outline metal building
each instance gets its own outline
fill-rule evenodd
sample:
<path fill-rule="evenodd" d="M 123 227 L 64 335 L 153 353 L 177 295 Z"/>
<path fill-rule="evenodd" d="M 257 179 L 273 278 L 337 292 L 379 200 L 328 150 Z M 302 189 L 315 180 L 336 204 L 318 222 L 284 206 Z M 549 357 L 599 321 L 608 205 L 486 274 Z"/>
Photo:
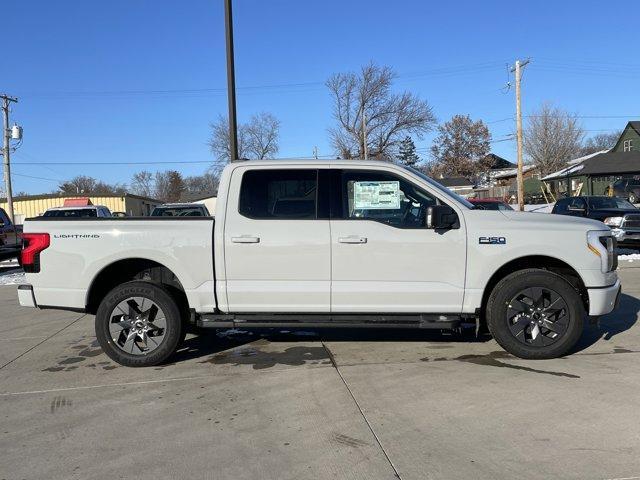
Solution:
<path fill-rule="evenodd" d="M 155 206 L 164 203 L 158 200 L 141 196 L 129 194 L 119 195 L 81 196 L 84 198 L 88 198 L 93 205 L 102 205 L 107 207 L 112 212 L 123 212 L 130 216 L 148 216 Z M 21 224 L 25 218 L 35 217 L 41 215 L 48 209 L 54 207 L 61 207 L 67 199 L 80 197 L 76 195 L 44 194 L 40 195 L 19 196 L 13 198 L 14 212 L 16 223 Z M 0 198 L 0 208 L 7 208 L 6 198 Z"/>

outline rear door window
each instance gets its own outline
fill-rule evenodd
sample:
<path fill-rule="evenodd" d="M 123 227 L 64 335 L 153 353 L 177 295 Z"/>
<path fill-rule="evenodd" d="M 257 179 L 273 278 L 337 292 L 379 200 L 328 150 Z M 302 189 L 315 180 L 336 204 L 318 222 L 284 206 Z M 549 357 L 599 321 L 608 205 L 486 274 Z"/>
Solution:
<path fill-rule="evenodd" d="M 314 169 L 280 169 L 276 170 L 258 169 L 245 172 L 242 179 L 239 202 L 239 213 L 246 217 L 256 219 L 268 219 L 305 220 L 317 218 L 317 211 L 318 171 Z"/>

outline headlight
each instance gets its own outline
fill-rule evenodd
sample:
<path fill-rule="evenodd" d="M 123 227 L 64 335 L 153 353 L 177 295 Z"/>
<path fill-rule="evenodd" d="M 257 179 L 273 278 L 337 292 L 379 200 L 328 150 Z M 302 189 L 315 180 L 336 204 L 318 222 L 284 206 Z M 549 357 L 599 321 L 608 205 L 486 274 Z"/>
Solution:
<path fill-rule="evenodd" d="M 623 219 L 624 218 L 619 216 L 617 217 L 611 217 L 605 218 L 604 223 L 609 226 L 618 227 L 622 224 Z"/>
<path fill-rule="evenodd" d="M 587 234 L 587 246 L 589 250 L 600 258 L 601 264 L 601 269 L 603 273 L 613 271 L 617 266 L 617 255 L 615 252 L 615 240 L 611 235 L 601 231 L 589 231 Z"/>

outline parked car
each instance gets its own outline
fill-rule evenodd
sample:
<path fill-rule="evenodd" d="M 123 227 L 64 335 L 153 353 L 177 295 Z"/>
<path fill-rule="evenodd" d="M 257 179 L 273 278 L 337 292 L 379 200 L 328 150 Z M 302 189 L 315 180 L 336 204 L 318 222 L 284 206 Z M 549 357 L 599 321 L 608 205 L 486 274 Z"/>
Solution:
<path fill-rule="evenodd" d="M 209 217 L 210 213 L 204 204 L 180 203 L 168 203 L 170 204 L 165 204 L 155 207 L 151 214 L 152 217 L 195 217 L 193 216 Z"/>
<path fill-rule="evenodd" d="M 22 256 L 27 281 L 17 289 L 21 306 L 78 310 L 95 314 L 96 335 L 103 350 L 118 363 L 129 366 L 150 366 L 167 360 L 181 343 L 188 323 L 210 328 L 293 327 L 387 327 L 451 329 L 475 320 L 477 329 L 485 322 L 498 344 L 514 355 L 529 359 L 552 358 L 568 354 L 582 335 L 585 319 L 612 312 L 621 291 L 612 231 L 597 220 L 505 211 L 482 211 L 417 170 L 385 162 L 344 160 L 320 161 L 262 160 L 229 163 L 222 173 L 215 218 L 174 216 L 151 219 L 85 219 L 78 221 L 48 217 L 26 220 L 27 241 Z"/>
<path fill-rule="evenodd" d="M 112 212 L 112 216 L 120 218 L 126 217 L 130 216 L 125 212 Z"/>
<path fill-rule="evenodd" d="M 611 228 L 613 235 L 620 245 L 635 247 L 640 246 L 640 210 L 628 201 L 617 197 L 597 196 L 581 196 L 564 198 L 557 201 L 550 213 L 590 218 L 601 221 Z"/>
<path fill-rule="evenodd" d="M 637 203 L 640 198 L 640 179 L 620 179 L 613 183 L 612 188 L 608 188 L 606 193 L 612 196 L 627 199 L 632 203 Z"/>
<path fill-rule="evenodd" d="M 469 199 L 469 202 L 473 204 L 477 209 L 492 210 L 513 211 L 512 207 L 506 203 L 500 200 L 488 199 Z"/>
<path fill-rule="evenodd" d="M 113 217 L 110 211 L 106 206 L 92 205 L 87 206 L 69 207 L 54 207 L 47 210 L 42 217 L 65 218 L 101 217 Z"/>
<path fill-rule="evenodd" d="M 5 211 L 0 208 L 0 261 L 3 261 L 19 257 L 22 246 L 22 226 L 13 224 Z"/>

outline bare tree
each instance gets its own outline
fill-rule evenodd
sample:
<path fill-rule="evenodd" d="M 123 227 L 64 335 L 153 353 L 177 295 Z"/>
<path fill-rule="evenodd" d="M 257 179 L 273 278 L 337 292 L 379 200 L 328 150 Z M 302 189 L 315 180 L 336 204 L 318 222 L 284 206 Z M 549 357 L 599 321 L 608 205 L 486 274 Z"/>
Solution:
<path fill-rule="evenodd" d="M 543 176 L 565 167 L 567 161 L 580 156 L 582 151 L 582 141 L 584 137 L 584 132 L 576 116 L 553 106 L 546 102 L 535 112 L 528 116 L 527 126 L 524 131 L 524 151 L 533 164 L 537 167 Z"/>
<path fill-rule="evenodd" d="M 212 172 L 207 172 L 202 175 L 189 176 L 184 179 L 185 187 L 186 192 L 193 194 L 214 195 L 217 193 L 219 182 L 219 178 Z"/>
<path fill-rule="evenodd" d="M 614 147 L 622 133 L 622 130 L 610 133 L 599 133 L 587 139 L 582 148 L 582 155 L 586 155 L 605 150 L 609 150 Z"/>
<path fill-rule="evenodd" d="M 332 75 L 326 82 L 334 103 L 333 111 L 337 125 L 329 130 L 331 141 L 337 153 L 343 158 L 364 158 L 365 138 L 370 157 L 388 159 L 394 157 L 400 142 L 410 133 L 420 139 L 434 127 L 435 117 L 429 104 L 409 92 L 393 93 L 391 89 L 395 75 L 392 68 L 371 63 L 361 68 L 359 73 L 340 73 Z M 366 136 L 363 128 L 363 113 L 366 121 Z"/>
<path fill-rule="evenodd" d="M 62 183 L 58 186 L 60 193 L 67 195 L 105 195 L 122 194 L 126 193 L 126 188 L 122 185 L 117 184 L 111 185 L 92 177 L 80 175 Z"/>
<path fill-rule="evenodd" d="M 168 171 L 166 172 L 156 172 L 154 176 L 154 198 L 163 201 L 168 201 L 169 191 L 169 186 Z"/>
<path fill-rule="evenodd" d="M 248 123 L 238 125 L 238 155 L 240 159 L 262 159 L 273 158 L 277 153 L 279 149 L 278 145 L 280 122 L 272 113 L 262 112 L 251 117 Z M 216 157 L 219 165 L 229 162 L 231 156 L 228 121 L 225 117 L 219 116 L 218 120 L 211 125 L 212 133 L 209 143 L 212 152 Z"/>
<path fill-rule="evenodd" d="M 91 193 L 95 187 L 97 180 L 94 178 L 82 175 L 80 175 L 66 181 L 59 185 L 59 189 L 61 193 L 66 194 L 78 194 Z"/>
<path fill-rule="evenodd" d="M 432 172 L 447 176 L 457 175 L 472 178 L 476 177 L 490 168 L 491 159 L 486 160 L 490 149 L 491 135 L 487 126 L 480 120 L 474 122 L 468 115 L 455 115 L 447 122 L 438 127 L 438 136 L 434 139 L 431 151 L 433 158 L 433 162 L 430 166 Z"/>
<path fill-rule="evenodd" d="M 267 112 L 263 112 L 256 115 L 252 116 L 248 124 L 244 125 L 246 137 L 246 150 L 250 158 L 255 159 L 266 159 L 273 158 L 277 153 L 279 149 L 278 145 L 280 121 L 273 115 Z"/>
<path fill-rule="evenodd" d="M 201 175 L 188 176 L 183 178 L 179 172 L 170 170 L 166 171 L 156 172 L 155 175 L 147 171 L 142 171 L 134 174 L 131 184 L 133 192 L 137 194 L 147 196 L 165 201 L 179 201 L 183 193 L 210 195 L 215 195 L 218 189 L 219 179 L 213 172 L 207 172 Z"/>
<path fill-rule="evenodd" d="M 134 174 L 131 184 L 131 188 L 134 193 L 142 196 L 151 197 L 155 195 L 155 191 L 153 181 L 153 174 L 148 171 L 142 171 Z"/>
<path fill-rule="evenodd" d="M 161 172 L 156 172 L 155 179 L 154 197 L 165 202 L 178 202 L 186 189 L 183 177 L 179 172 L 171 170 Z"/>
<path fill-rule="evenodd" d="M 229 126 L 228 118 L 219 114 L 218 120 L 210 125 L 212 131 L 209 143 L 211 151 L 217 159 L 219 163 L 228 163 L 231 159 L 230 145 Z M 243 124 L 238 124 L 237 129 L 238 155 L 240 159 L 246 158 L 246 128 Z"/>

